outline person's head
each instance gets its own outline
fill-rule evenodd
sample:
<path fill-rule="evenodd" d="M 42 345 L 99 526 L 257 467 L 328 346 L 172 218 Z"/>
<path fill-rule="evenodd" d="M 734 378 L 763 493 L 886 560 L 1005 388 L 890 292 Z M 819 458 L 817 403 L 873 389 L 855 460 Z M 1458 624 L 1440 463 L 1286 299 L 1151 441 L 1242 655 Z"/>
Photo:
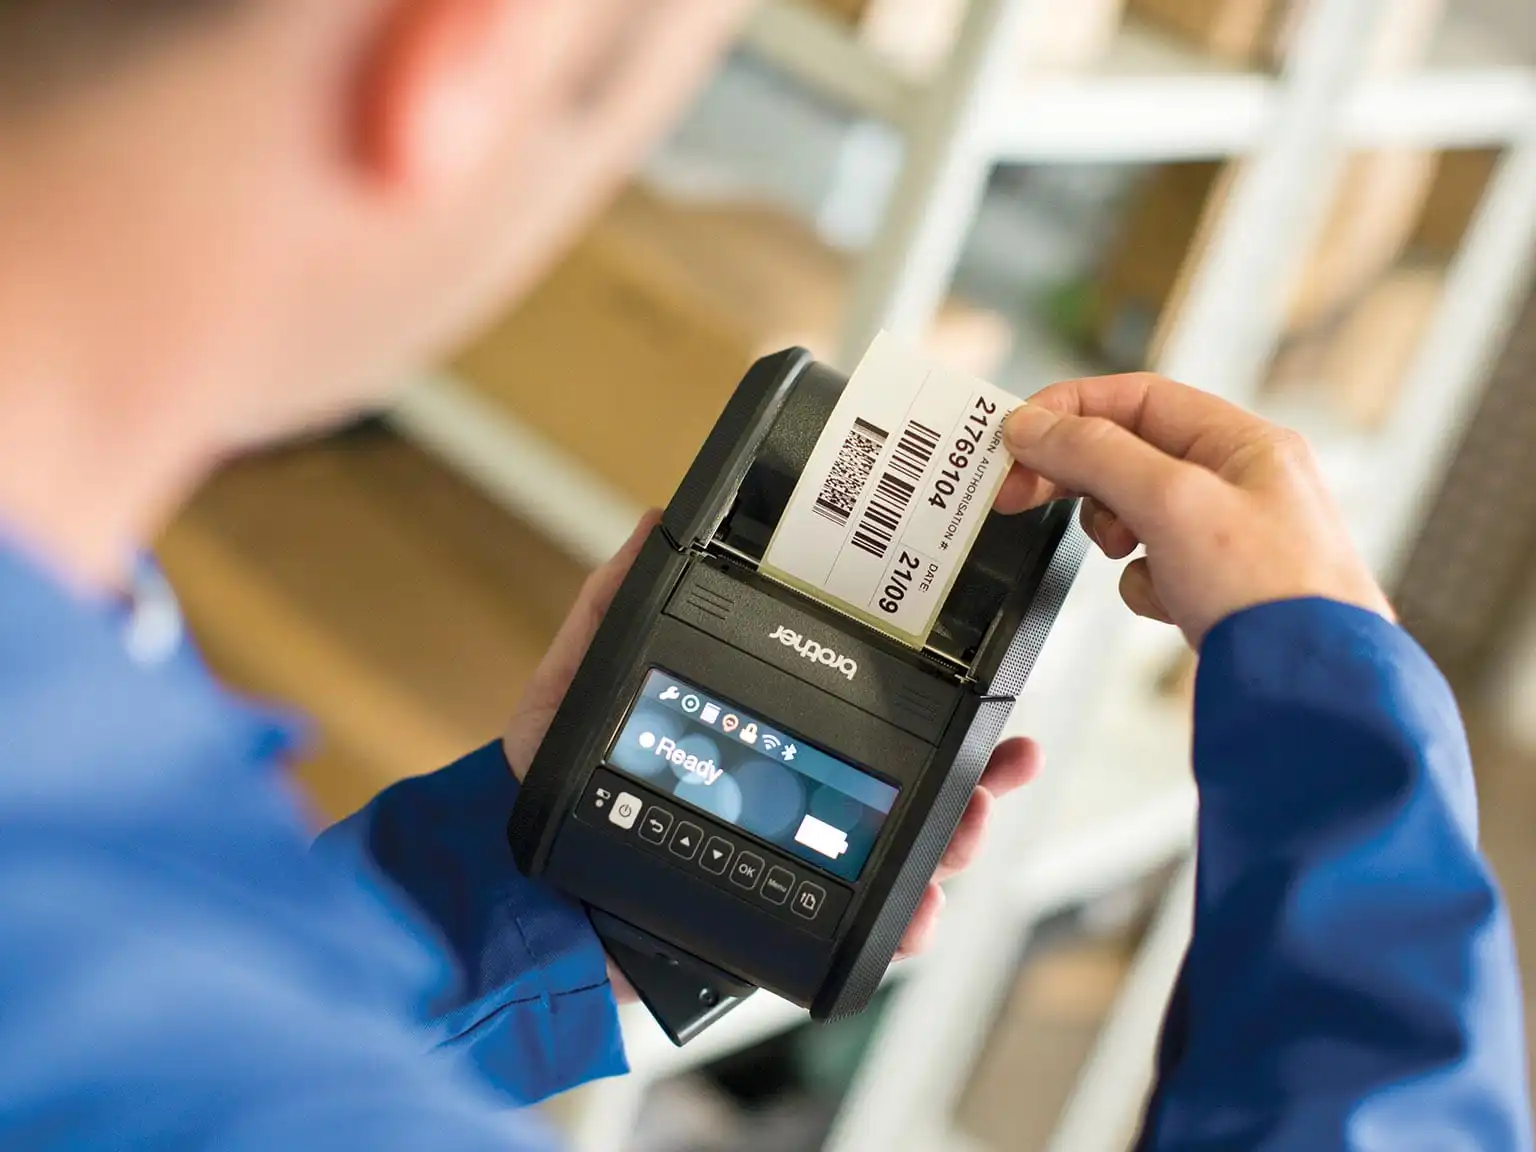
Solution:
<path fill-rule="evenodd" d="M 228 451 L 307 427 L 361 407 L 530 285 L 636 163 L 718 55 L 745 6 L 744 0 L 0 0 L 0 375 L 28 370 L 37 389 L 107 388 L 136 412 L 172 407 Z"/>

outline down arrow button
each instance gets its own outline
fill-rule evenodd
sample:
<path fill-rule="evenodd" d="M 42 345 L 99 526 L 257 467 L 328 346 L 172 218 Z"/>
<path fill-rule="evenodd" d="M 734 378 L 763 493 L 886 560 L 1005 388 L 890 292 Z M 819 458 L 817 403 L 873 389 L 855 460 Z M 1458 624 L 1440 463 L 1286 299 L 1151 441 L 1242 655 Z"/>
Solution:
<path fill-rule="evenodd" d="M 724 875 L 734 854 L 734 846 L 722 838 L 717 836 L 711 838 L 705 847 L 701 860 L 701 866 L 707 871 L 715 875 Z"/>

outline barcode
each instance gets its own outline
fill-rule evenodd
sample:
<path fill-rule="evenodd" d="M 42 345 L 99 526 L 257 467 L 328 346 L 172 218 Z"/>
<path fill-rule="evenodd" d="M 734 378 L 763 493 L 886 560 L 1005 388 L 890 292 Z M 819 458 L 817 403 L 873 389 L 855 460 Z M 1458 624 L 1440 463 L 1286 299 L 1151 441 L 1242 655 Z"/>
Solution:
<path fill-rule="evenodd" d="M 824 483 L 815 505 L 818 514 L 842 528 L 846 527 L 853 511 L 888 439 L 888 433 L 862 420 L 856 420 L 852 429 L 842 445 L 832 468 Z"/>
<path fill-rule="evenodd" d="M 852 539 L 854 545 L 880 560 L 884 560 L 920 481 L 938 446 L 939 433 L 916 421 L 911 421 L 902 435 L 887 469 L 881 478 Z"/>

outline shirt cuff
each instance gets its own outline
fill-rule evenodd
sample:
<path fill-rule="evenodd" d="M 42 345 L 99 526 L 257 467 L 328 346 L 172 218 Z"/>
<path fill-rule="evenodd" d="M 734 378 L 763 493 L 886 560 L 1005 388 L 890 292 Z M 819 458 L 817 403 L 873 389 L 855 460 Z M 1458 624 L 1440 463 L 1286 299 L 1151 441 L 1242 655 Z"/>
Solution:
<path fill-rule="evenodd" d="M 626 1072 L 618 1014 L 603 949 L 582 906 L 551 887 L 523 876 L 516 867 L 504 830 L 519 789 L 498 740 L 440 772 L 398 784 L 380 795 L 368 808 L 324 836 L 321 842 L 354 839 L 372 863 L 429 921 L 459 974 L 457 986 L 434 1003 L 432 1026 L 444 1043 L 471 1060 L 489 1081 L 520 1104 L 531 1103 L 589 1081 Z"/>
<path fill-rule="evenodd" d="M 1194 759 L 1203 810 L 1216 819 L 1201 821 L 1230 830 L 1231 842 L 1220 846 L 1245 858 L 1265 847 L 1308 839 L 1319 826 L 1345 826 L 1389 797 L 1404 797 L 1421 786 L 1433 791 L 1463 841 L 1476 848 L 1477 802 L 1464 729 L 1453 692 L 1432 660 L 1403 628 L 1375 612 L 1328 599 L 1309 598 L 1264 604 L 1232 615 L 1213 628 L 1202 645 L 1196 685 Z"/>

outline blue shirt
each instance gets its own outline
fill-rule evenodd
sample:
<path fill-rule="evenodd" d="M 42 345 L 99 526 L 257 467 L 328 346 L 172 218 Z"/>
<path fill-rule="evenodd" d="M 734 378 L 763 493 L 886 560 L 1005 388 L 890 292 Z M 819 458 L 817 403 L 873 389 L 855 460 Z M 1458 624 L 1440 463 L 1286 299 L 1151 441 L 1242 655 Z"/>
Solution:
<path fill-rule="evenodd" d="M 0 549 L 0 1146 L 33 1149 L 431 1149 L 525 1151 L 549 1147 L 548 1135 L 519 1107 L 625 1066 L 602 952 L 581 909 L 516 872 L 502 836 L 516 786 L 494 744 L 440 773 L 398 785 L 310 848 L 307 813 L 282 774 L 293 726 L 222 691 L 185 646 L 147 644 L 112 606 L 76 599 L 18 554 Z M 1476 848 L 1469 759 L 1453 700 L 1426 657 L 1400 631 L 1366 613 L 1321 601 L 1258 608 L 1221 624 L 1206 643 L 1197 700 L 1196 767 L 1202 793 L 1199 899 L 1194 944 L 1170 1014 L 1143 1149 L 1524 1149 L 1530 1147 L 1518 989 L 1507 920 Z"/>

